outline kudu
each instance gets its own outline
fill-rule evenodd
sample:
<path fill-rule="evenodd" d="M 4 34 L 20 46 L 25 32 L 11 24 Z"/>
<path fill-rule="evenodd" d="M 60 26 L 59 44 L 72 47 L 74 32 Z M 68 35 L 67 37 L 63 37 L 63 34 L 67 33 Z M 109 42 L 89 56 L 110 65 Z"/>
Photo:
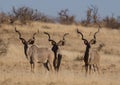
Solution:
<path fill-rule="evenodd" d="M 91 67 L 93 66 L 95 72 L 96 68 L 99 74 L 99 68 L 100 64 L 99 66 L 100 62 L 100 55 L 99 55 L 97 50 L 95 49 L 91 49 L 91 46 L 95 44 L 96 44 L 96 35 L 99 31 L 101 27 L 100 24 L 98 30 L 98 31 L 94 33 L 94 38 L 89 41 L 88 40 L 84 38 L 83 34 L 77 29 L 77 33 L 81 35 L 82 38 L 81 38 L 84 42 L 85 46 L 86 44 L 86 49 L 84 55 L 84 62 L 85 64 L 86 76 L 88 72 L 88 67 L 89 69 L 89 73 L 91 73 Z"/>
<path fill-rule="evenodd" d="M 24 53 L 27 59 L 28 59 L 31 66 L 31 71 L 34 72 L 35 67 L 37 63 L 42 63 L 47 70 L 49 71 L 49 70 L 53 71 L 54 70 L 53 66 L 54 54 L 51 50 L 52 49 L 46 48 L 41 48 L 43 47 L 40 48 L 35 45 L 34 46 L 35 38 L 36 33 L 33 34 L 32 38 L 27 41 L 28 40 L 25 40 L 22 36 L 21 38 L 21 34 L 15 27 L 15 32 L 18 33 L 19 37 L 19 38 L 22 42 L 22 43 L 24 46 Z M 48 65 L 49 63 L 49 67 Z"/>
<path fill-rule="evenodd" d="M 51 42 L 52 46 L 51 50 L 54 52 L 54 63 L 53 61 L 54 68 L 58 73 L 60 66 L 62 58 L 62 54 L 60 52 L 60 46 L 64 46 L 65 44 L 65 36 L 69 34 L 70 33 L 66 33 L 63 35 L 63 39 L 58 42 L 54 41 L 56 40 L 51 39 L 50 34 L 46 32 L 43 33 L 47 35 L 48 35 L 48 41 Z"/>

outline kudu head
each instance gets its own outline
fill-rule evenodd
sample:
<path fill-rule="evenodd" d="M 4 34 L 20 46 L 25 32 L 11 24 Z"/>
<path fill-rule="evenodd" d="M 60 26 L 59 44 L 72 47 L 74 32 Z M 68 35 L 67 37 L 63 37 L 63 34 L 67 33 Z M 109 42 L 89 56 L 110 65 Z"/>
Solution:
<path fill-rule="evenodd" d="M 24 39 L 21 35 L 21 34 L 16 28 L 15 26 L 15 32 L 18 33 L 19 37 L 19 38 L 24 46 L 24 52 L 27 58 L 27 50 L 29 45 L 33 45 L 35 41 L 35 37 L 36 33 L 33 34 L 32 39 L 31 37 L 28 41 Z"/>
<path fill-rule="evenodd" d="M 52 46 L 52 51 L 57 52 L 57 51 L 59 48 L 59 46 L 64 46 L 65 44 L 65 36 L 69 34 L 70 33 L 66 33 L 63 35 L 63 39 L 57 42 L 55 40 L 51 39 L 50 34 L 46 32 L 43 33 L 47 35 L 48 35 L 48 41 L 51 42 L 51 43 L 53 47 Z"/>
<path fill-rule="evenodd" d="M 101 27 L 100 24 L 98 30 L 94 33 L 93 37 L 94 38 L 89 41 L 88 40 L 84 38 L 83 34 L 77 29 L 77 33 L 81 35 L 82 38 L 81 38 L 84 42 L 85 45 L 89 47 L 92 47 L 90 46 L 96 44 L 96 35 L 100 30 Z"/>

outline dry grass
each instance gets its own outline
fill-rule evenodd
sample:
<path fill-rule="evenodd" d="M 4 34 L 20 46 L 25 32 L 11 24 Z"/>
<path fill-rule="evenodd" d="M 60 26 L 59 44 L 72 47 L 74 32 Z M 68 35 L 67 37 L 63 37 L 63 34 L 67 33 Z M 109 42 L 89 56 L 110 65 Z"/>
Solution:
<path fill-rule="evenodd" d="M 65 46 L 61 47 L 63 55 L 63 58 L 61 68 L 59 73 L 58 74 L 54 73 L 50 73 L 45 70 L 42 65 L 39 65 L 36 70 L 36 73 L 31 73 L 30 71 L 30 67 L 29 63 L 25 57 L 23 51 L 22 43 L 19 41 L 18 36 L 14 31 L 15 26 L 7 25 L 3 25 L 0 29 L 0 39 L 1 39 L 8 44 L 7 51 L 6 55 L 1 55 L 0 58 L 0 85 L 51 85 L 119 85 L 120 75 L 120 37 L 119 39 L 120 34 L 120 30 L 110 30 L 103 28 L 99 34 L 97 36 L 97 42 L 98 40 L 96 47 L 101 43 L 105 43 L 105 46 L 100 53 L 101 57 L 101 73 L 99 76 L 97 73 L 93 73 L 93 75 L 88 75 L 90 76 L 85 77 L 84 72 L 84 67 L 83 69 L 84 62 L 80 60 L 84 53 L 85 47 L 79 35 L 76 34 L 76 28 L 79 28 L 80 31 L 82 31 L 86 38 L 89 40 L 91 39 L 93 34 L 97 29 L 95 28 L 86 28 L 79 26 L 72 25 L 70 26 L 65 25 L 53 24 L 37 23 L 35 22 L 30 25 L 22 26 L 16 26 L 18 30 L 20 30 L 25 38 L 25 39 L 29 39 L 32 35 L 35 32 L 39 30 L 39 34 L 37 34 L 36 39 L 36 44 L 41 47 L 51 47 L 49 42 L 47 40 L 47 36 L 42 33 L 46 31 L 50 33 L 53 39 L 57 41 L 59 41 L 62 37 L 65 32 L 67 32 L 71 34 L 65 38 L 67 41 Z M 90 37 L 89 35 L 90 31 L 91 33 Z"/>

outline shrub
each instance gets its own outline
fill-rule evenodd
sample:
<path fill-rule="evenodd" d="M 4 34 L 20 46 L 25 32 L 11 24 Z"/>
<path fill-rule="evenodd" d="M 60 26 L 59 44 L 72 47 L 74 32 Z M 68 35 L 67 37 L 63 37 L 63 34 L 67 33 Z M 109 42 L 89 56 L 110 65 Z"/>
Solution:
<path fill-rule="evenodd" d="M 61 10 L 58 14 L 59 14 L 59 22 L 62 24 L 71 24 L 75 23 L 75 16 L 71 15 L 68 14 L 68 11 L 70 10 L 66 9 L 65 10 Z"/>
<path fill-rule="evenodd" d="M 99 20 L 98 17 L 98 9 L 95 5 L 94 7 L 92 4 L 90 8 L 89 6 L 86 12 L 86 19 L 81 21 L 81 24 L 84 26 L 89 26 L 97 24 Z"/>
<path fill-rule="evenodd" d="M 2 12 L 0 14 L 0 24 L 5 23 L 9 23 L 9 19 L 10 19 L 8 15 L 6 13 Z"/>
<path fill-rule="evenodd" d="M 22 24 L 26 24 L 28 21 L 33 20 L 34 13 L 33 9 L 32 9 L 28 7 L 21 7 L 17 9 L 14 7 L 13 7 L 12 11 L 14 18 L 14 20 L 19 20 Z"/>
<path fill-rule="evenodd" d="M 103 20 L 105 27 L 115 29 L 119 29 L 120 27 L 120 23 L 116 18 L 112 16 L 112 17 L 107 16 L 104 20 L 103 18 Z"/>
<path fill-rule="evenodd" d="M 38 11 L 28 7 L 21 7 L 17 9 L 14 7 L 13 6 L 12 12 L 10 16 L 11 16 L 11 21 L 17 21 L 18 20 L 23 24 L 29 23 L 31 21 L 35 21 L 48 22 L 52 22 L 54 21 L 47 16 L 42 13 L 38 12 Z"/>

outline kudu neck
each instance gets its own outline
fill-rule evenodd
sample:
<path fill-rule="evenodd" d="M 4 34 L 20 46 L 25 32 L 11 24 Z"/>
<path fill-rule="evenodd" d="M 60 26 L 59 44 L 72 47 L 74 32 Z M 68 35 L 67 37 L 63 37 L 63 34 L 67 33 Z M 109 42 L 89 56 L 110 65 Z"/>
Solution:
<path fill-rule="evenodd" d="M 88 44 L 87 43 L 86 48 L 85 54 L 89 53 L 90 48 L 91 48 L 90 44 Z"/>
<path fill-rule="evenodd" d="M 52 50 L 54 53 L 55 58 L 57 58 L 58 49 L 59 49 L 58 45 L 54 44 L 56 45 L 53 45 Z"/>
<path fill-rule="evenodd" d="M 89 52 L 91 47 L 89 43 L 88 45 L 87 43 L 85 52 L 84 56 L 84 60 L 87 64 L 88 62 Z"/>
<path fill-rule="evenodd" d="M 28 45 L 26 44 L 24 44 L 24 53 L 27 59 L 28 54 L 27 56 Z"/>

